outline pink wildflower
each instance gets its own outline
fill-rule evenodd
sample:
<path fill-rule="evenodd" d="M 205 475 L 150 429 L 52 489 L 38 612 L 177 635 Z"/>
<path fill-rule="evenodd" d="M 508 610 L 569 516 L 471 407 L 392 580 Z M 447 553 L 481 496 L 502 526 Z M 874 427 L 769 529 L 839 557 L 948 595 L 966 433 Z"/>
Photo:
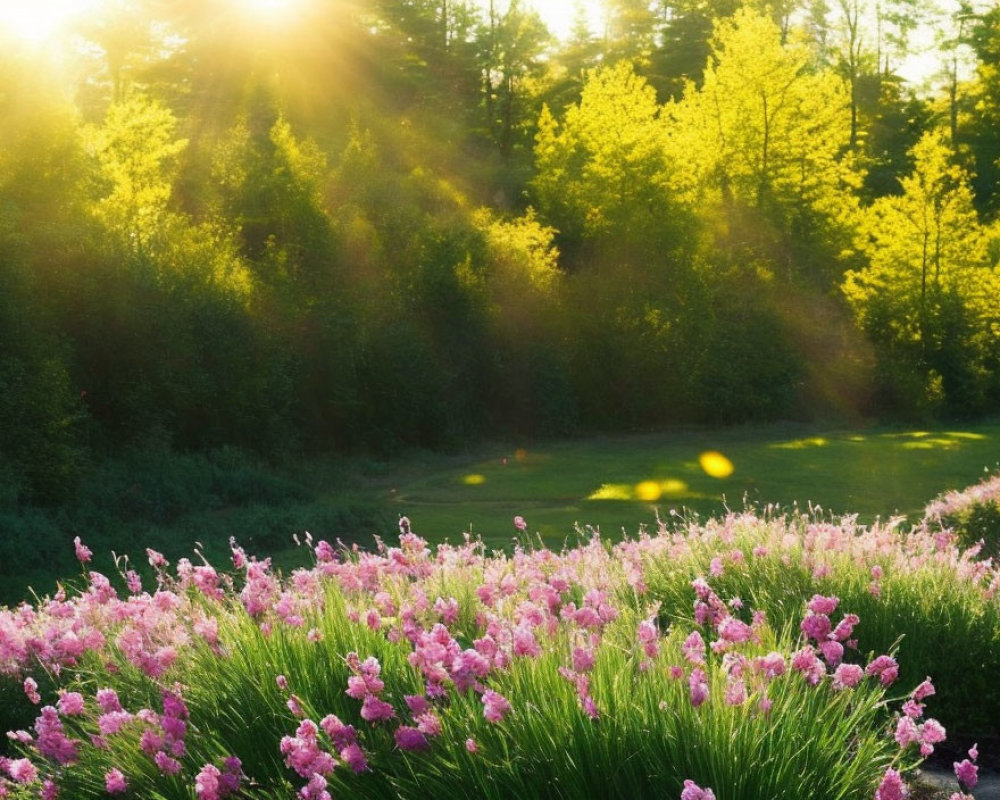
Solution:
<path fill-rule="evenodd" d="M 772 679 L 780 676 L 784 674 L 786 670 L 786 664 L 784 656 L 780 653 L 776 651 L 772 651 L 765 656 L 759 657 L 754 660 L 754 668 L 768 679 Z"/>
<path fill-rule="evenodd" d="M 221 776 L 221 771 L 215 766 L 211 764 L 205 764 L 196 777 L 195 782 L 196 795 L 199 800 L 219 800 L 221 795 L 220 792 L 219 780 Z"/>
<path fill-rule="evenodd" d="M 442 723 L 440 717 L 429 711 L 414 717 L 419 731 L 427 736 L 438 736 L 442 731 Z"/>
<path fill-rule="evenodd" d="M 826 597 L 816 593 L 807 604 L 807 608 L 815 614 L 829 615 L 835 611 L 839 603 L 839 599 L 835 596 Z"/>
<path fill-rule="evenodd" d="M 800 627 L 803 633 L 809 638 L 818 641 L 825 641 L 831 632 L 831 623 L 828 617 L 824 614 L 817 614 L 810 612 L 804 618 Z"/>
<path fill-rule="evenodd" d="M 863 669 L 859 665 L 841 663 L 836 669 L 833 675 L 832 685 L 834 689 L 839 689 L 853 688 L 860 682 L 864 675 Z"/>
<path fill-rule="evenodd" d="M 19 783 L 26 784 L 33 783 L 38 780 L 38 771 L 34 764 L 26 758 L 10 760 L 7 764 L 7 772 L 13 780 Z"/>
<path fill-rule="evenodd" d="M 575 647 L 572 653 L 573 670 L 579 673 L 587 672 L 592 669 L 595 663 L 596 657 L 594 651 L 588 648 Z"/>
<path fill-rule="evenodd" d="M 60 696 L 58 702 L 58 707 L 61 714 L 68 716 L 74 716 L 83 714 L 84 710 L 84 699 L 81 693 L 75 692 L 63 692 Z"/>
<path fill-rule="evenodd" d="M 943 726 L 935 719 L 927 719 L 920 727 L 921 744 L 920 749 L 921 755 L 925 758 L 932 754 L 934 749 L 933 745 L 940 743 L 946 739 L 946 732 Z"/>
<path fill-rule="evenodd" d="M 712 790 L 707 788 L 703 789 L 697 785 L 694 781 L 685 779 L 680 797 L 680 800 L 715 800 L 715 796 Z"/>
<path fill-rule="evenodd" d="M 395 730 L 394 736 L 397 747 L 401 750 L 415 751 L 428 749 L 429 745 L 425 736 L 418 728 L 402 725 Z"/>
<path fill-rule="evenodd" d="M 367 760 L 363 752 L 355 741 L 340 749 L 340 759 L 356 774 L 362 773 L 368 770 Z"/>
<path fill-rule="evenodd" d="M 902 779 L 901 774 L 892 768 L 888 768 L 882 779 L 878 788 L 875 793 L 874 800 L 904 800 L 908 794 Z"/>
<path fill-rule="evenodd" d="M 962 761 L 953 763 L 954 772 L 963 792 L 970 792 L 974 789 L 978 782 L 978 767 L 967 758 Z"/>
<path fill-rule="evenodd" d="M 698 707 L 705 702 L 709 695 L 709 687 L 707 681 L 707 676 L 704 670 L 700 668 L 695 668 L 692 672 L 689 678 L 689 684 L 690 698 L 693 706 Z"/>
<path fill-rule="evenodd" d="M 522 516 L 519 515 L 514 517 L 514 526 L 517 530 L 522 532 L 526 530 L 527 526 L 526 522 Z"/>
<path fill-rule="evenodd" d="M 880 655 L 867 666 L 865 671 L 868 676 L 877 676 L 883 685 L 887 686 L 894 682 L 898 676 L 898 664 L 892 657 L 885 655 Z"/>
<path fill-rule="evenodd" d="M 840 642 L 827 640 L 819 643 L 818 647 L 825 661 L 833 668 L 837 667 L 843 659 L 844 647 Z"/>
<path fill-rule="evenodd" d="M 542 650 L 532 630 L 525 625 L 521 625 L 516 628 L 513 634 L 513 652 L 515 656 L 525 656 L 535 658 L 542 654 Z"/>
<path fill-rule="evenodd" d="M 36 705 L 37 705 L 42 701 L 38 689 L 38 684 L 33 678 L 29 677 L 24 680 L 23 685 L 24 692 L 29 701 Z"/>
<path fill-rule="evenodd" d="M 920 740 L 920 732 L 918 726 L 910 716 L 903 716 L 898 721 L 894 737 L 900 747 L 904 749 L 911 744 Z"/>
<path fill-rule="evenodd" d="M 154 763 L 163 773 L 171 775 L 177 774 L 181 768 L 181 763 L 161 750 L 154 755 Z"/>
<path fill-rule="evenodd" d="M 110 794 L 124 793 L 127 789 L 127 782 L 125 776 L 120 770 L 114 768 L 105 773 L 105 785 L 106 791 Z"/>
<path fill-rule="evenodd" d="M 915 720 L 920 718 L 923 714 L 925 706 L 911 698 L 902 703 L 902 710 L 905 715 Z"/>
<path fill-rule="evenodd" d="M 123 710 L 117 694 L 113 689 L 106 688 L 97 690 L 96 698 L 99 706 L 103 712 L 108 713 Z"/>
<path fill-rule="evenodd" d="M 741 705 L 747 701 L 747 692 L 745 683 L 741 680 L 733 680 L 728 683 L 725 695 L 725 704 L 732 706 L 736 706 Z"/>
<path fill-rule="evenodd" d="M 81 538 L 78 536 L 74 538 L 75 557 L 83 564 L 88 563 L 91 559 L 93 554 L 91 550 L 82 543 Z"/>
<path fill-rule="evenodd" d="M 364 699 L 361 710 L 361 717 L 368 722 L 376 722 L 382 720 L 387 720 L 395 716 L 395 712 L 391 704 L 384 701 L 372 694 L 367 694 Z"/>
<path fill-rule="evenodd" d="M 487 721 L 494 723 L 499 723 L 511 709 L 510 703 L 500 694 L 492 690 L 486 690 L 483 694 L 481 699 L 484 705 L 484 716 Z"/>
<path fill-rule="evenodd" d="M 752 628 L 745 623 L 731 616 L 725 618 L 719 623 L 718 628 L 719 637 L 727 641 L 736 644 L 747 642 L 752 638 L 753 632 Z"/>
<path fill-rule="evenodd" d="M 807 645 L 799 650 L 792 654 L 791 667 L 804 675 L 808 683 L 812 685 L 817 685 L 826 673 L 825 667 L 816 655 L 812 647 Z"/>
<path fill-rule="evenodd" d="M 913 693 L 913 700 L 920 701 L 926 698 L 926 697 L 934 695 L 936 691 L 929 676 L 920 684 L 916 688 Z"/>
<path fill-rule="evenodd" d="M 478 751 L 478 746 L 476 742 L 473 738 L 467 738 L 465 743 L 465 747 L 468 752 L 474 754 Z"/>
<path fill-rule="evenodd" d="M 704 664 L 706 648 L 704 641 L 698 632 L 694 630 L 687 638 L 682 646 L 682 650 L 685 657 L 688 661 L 694 664 Z"/>

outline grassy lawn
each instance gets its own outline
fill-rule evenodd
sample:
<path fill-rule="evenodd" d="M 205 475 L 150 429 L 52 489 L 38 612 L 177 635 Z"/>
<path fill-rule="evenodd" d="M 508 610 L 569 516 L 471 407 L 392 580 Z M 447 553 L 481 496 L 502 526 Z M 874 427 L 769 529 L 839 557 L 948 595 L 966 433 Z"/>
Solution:
<path fill-rule="evenodd" d="M 600 438 L 495 448 L 471 456 L 427 462 L 412 462 L 394 467 L 372 489 L 381 504 L 411 518 L 414 530 L 432 541 L 456 540 L 467 530 L 496 546 L 509 544 L 515 532 L 511 519 L 519 513 L 550 546 L 574 537 L 574 524 L 598 526 L 605 535 L 637 531 L 642 524 L 655 525 L 655 518 L 683 508 L 705 515 L 750 503 L 806 506 L 809 502 L 833 513 L 859 513 L 864 522 L 898 512 L 916 519 L 927 501 L 944 490 L 975 483 L 1000 460 L 1000 423 L 923 430 L 875 428 L 856 430 L 824 430 L 788 425 Z"/>

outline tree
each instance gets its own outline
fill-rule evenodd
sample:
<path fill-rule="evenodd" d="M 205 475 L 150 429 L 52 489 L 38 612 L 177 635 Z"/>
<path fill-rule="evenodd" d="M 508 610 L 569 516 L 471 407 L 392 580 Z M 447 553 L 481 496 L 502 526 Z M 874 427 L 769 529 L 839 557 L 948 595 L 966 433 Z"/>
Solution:
<path fill-rule="evenodd" d="M 700 89 L 690 84 L 681 101 L 669 103 L 665 111 L 668 122 L 666 145 L 671 161 L 686 168 L 685 182 L 692 202 L 703 210 L 715 208 L 721 224 L 715 225 L 738 260 L 761 256 L 773 262 L 783 260 L 785 277 L 812 274 L 826 282 L 834 253 L 839 252 L 858 176 L 850 160 L 844 157 L 849 140 L 849 102 L 844 83 L 828 71 L 815 70 L 809 49 L 802 42 L 781 43 L 781 30 L 770 16 L 744 8 L 716 25 L 712 54 Z"/>
<path fill-rule="evenodd" d="M 529 113 L 529 101 L 533 93 L 532 83 L 537 81 L 544 66 L 540 56 L 551 38 L 536 11 L 523 9 L 519 0 L 510 0 L 505 11 L 501 12 L 493 1 L 489 4 L 488 18 L 479 35 L 484 107 L 491 136 L 503 159 L 509 159 L 517 145 L 523 142 L 523 134 L 534 115 Z"/>
<path fill-rule="evenodd" d="M 860 323 L 882 351 L 907 360 L 910 368 L 921 375 L 927 392 L 935 380 L 941 381 L 941 391 L 954 404 L 969 403 L 974 362 L 988 349 L 997 346 L 981 340 L 996 322 L 995 302 L 986 299 L 1000 290 L 995 254 L 988 245 L 995 235 L 981 225 L 974 208 L 968 173 L 953 163 L 950 144 L 944 133 L 932 129 L 913 147 L 914 172 L 902 180 L 903 195 L 878 198 L 865 212 L 860 247 L 867 258 L 867 266 L 847 274 L 842 288 Z"/>
<path fill-rule="evenodd" d="M 184 139 L 175 139 L 176 120 L 169 110 L 150 98 L 136 94 L 109 107 L 104 123 L 92 132 L 92 146 L 103 187 L 102 196 L 96 203 L 95 213 L 113 235 L 117 247 L 125 256 L 142 259 L 164 228 L 172 191 L 171 170 L 178 156 L 188 144 Z"/>
<path fill-rule="evenodd" d="M 532 185 L 542 215 L 560 231 L 563 249 L 585 241 L 615 243 L 626 251 L 664 254 L 664 245 L 677 246 L 671 239 L 676 230 L 679 208 L 673 197 L 672 169 L 663 147 L 663 127 L 654 89 L 626 62 L 589 72 L 579 103 L 568 108 L 561 126 L 546 107 L 538 123 L 535 152 L 537 173 Z"/>

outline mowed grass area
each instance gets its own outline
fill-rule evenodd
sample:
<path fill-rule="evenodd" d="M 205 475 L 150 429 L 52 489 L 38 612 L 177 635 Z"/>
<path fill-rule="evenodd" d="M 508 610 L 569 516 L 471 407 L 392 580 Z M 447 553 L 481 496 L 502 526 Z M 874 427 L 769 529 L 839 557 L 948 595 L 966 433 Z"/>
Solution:
<path fill-rule="evenodd" d="M 576 540 L 575 526 L 595 526 L 606 536 L 637 533 L 641 525 L 655 526 L 656 520 L 684 510 L 704 516 L 750 504 L 806 507 L 810 503 L 834 514 L 857 513 L 865 521 L 900 513 L 917 520 L 925 504 L 940 492 L 974 483 L 1000 461 L 1000 423 L 926 429 L 896 429 L 824 430 L 787 425 L 718 430 L 691 430 L 650 435 L 613 437 L 495 447 L 476 455 L 396 465 L 373 488 L 380 503 L 411 519 L 415 531 L 432 541 L 458 540 L 466 530 L 494 547 L 509 546 L 515 534 L 513 516 L 523 515 L 530 533 L 540 535 L 548 546 Z"/>

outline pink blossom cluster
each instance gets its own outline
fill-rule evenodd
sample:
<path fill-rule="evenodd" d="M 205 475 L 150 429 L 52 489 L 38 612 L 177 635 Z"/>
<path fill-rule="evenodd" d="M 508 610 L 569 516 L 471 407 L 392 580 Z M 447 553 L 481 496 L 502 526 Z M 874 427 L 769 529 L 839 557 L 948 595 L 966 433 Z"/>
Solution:
<path fill-rule="evenodd" d="M 481 544 L 470 540 L 432 550 L 402 521 L 398 547 L 379 543 L 375 553 L 316 543 L 314 568 L 296 570 L 285 579 L 232 543 L 234 577 L 182 558 L 172 576 L 162 555 L 149 550 L 147 557 L 157 571 L 156 589 L 145 590 L 135 574 L 121 573 L 128 592 L 120 595 L 107 577 L 90 571 L 83 591 L 71 598 L 62 591 L 34 606 L 0 609 L 0 671 L 18 675 L 27 700 L 38 705 L 43 701 L 31 672 L 39 668 L 71 677 L 87 654 L 96 654 L 111 672 L 134 668 L 163 689 L 161 710 L 126 711 L 113 689 L 101 688 L 93 697 L 64 690 L 55 706 L 43 706 L 32 733 L 15 731 L 14 739 L 33 758 L 4 761 L 4 771 L 13 781 L 48 779 L 76 761 L 83 747 L 105 747 L 124 731 L 136 731 L 142 752 L 166 775 L 184 772 L 190 715 L 177 682 L 186 651 L 199 647 L 222 659 L 231 651 L 220 621 L 239 614 L 266 636 L 280 634 L 314 646 L 323 640 L 323 617 L 331 588 L 342 596 L 348 618 L 366 637 L 379 636 L 403 648 L 420 694 L 393 694 L 377 657 L 346 653 L 344 694 L 355 702 L 354 726 L 307 704 L 280 674 L 276 679 L 298 727 L 276 745 L 287 768 L 305 782 L 298 794 L 307 800 L 329 798 L 329 777 L 340 764 L 355 772 L 368 771 L 367 735 L 393 742 L 398 752 L 433 750 L 446 729 L 473 754 L 489 745 L 466 730 L 453 730 L 445 710 L 457 695 L 470 695 L 492 732 L 520 712 L 501 684 L 513 667 L 545 658 L 558 660 L 558 673 L 574 688 L 580 711 L 593 721 L 601 718 L 600 665 L 608 648 L 625 649 L 634 664 L 635 676 L 662 673 L 677 681 L 696 709 L 714 701 L 770 714 L 774 681 L 795 680 L 849 694 L 865 681 L 886 688 L 898 679 L 899 665 L 887 654 L 860 663 L 854 632 L 862 620 L 841 610 L 839 598 L 817 593 L 805 602 L 798 644 L 789 652 L 770 651 L 768 621 L 737 598 L 723 599 L 713 588 L 753 559 L 774 558 L 805 564 L 814 576 L 828 576 L 846 560 L 864 565 L 876 586 L 894 572 L 934 565 L 988 594 L 995 568 L 959 552 L 927 529 L 903 537 L 897 520 L 864 528 L 851 519 L 835 524 L 736 514 L 679 532 L 663 531 L 609 547 L 599 538 L 559 554 L 543 549 L 487 557 Z M 649 596 L 649 564 L 684 558 L 695 560 L 707 551 L 704 576 L 692 581 L 694 625 L 686 631 L 668 627 Z M 927 680 L 907 698 L 894 735 L 902 748 L 916 745 L 924 755 L 945 733 L 933 719 L 923 719 L 923 701 L 935 691 Z M 242 767 L 209 763 L 186 775 L 200 800 L 215 800 L 234 792 Z M 134 779 L 120 770 L 105 774 L 108 793 L 123 793 Z M 688 780 L 683 799 L 706 800 L 714 795 Z M 885 774 L 879 800 L 893 798 L 895 777 Z M 96 723 L 94 739 L 80 734 L 85 722 Z M 78 541 L 77 556 L 86 564 L 89 551 Z M 470 588 L 465 594 L 453 588 L 461 581 Z M 968 779 L 974 762 L 960 767 Z"/>

